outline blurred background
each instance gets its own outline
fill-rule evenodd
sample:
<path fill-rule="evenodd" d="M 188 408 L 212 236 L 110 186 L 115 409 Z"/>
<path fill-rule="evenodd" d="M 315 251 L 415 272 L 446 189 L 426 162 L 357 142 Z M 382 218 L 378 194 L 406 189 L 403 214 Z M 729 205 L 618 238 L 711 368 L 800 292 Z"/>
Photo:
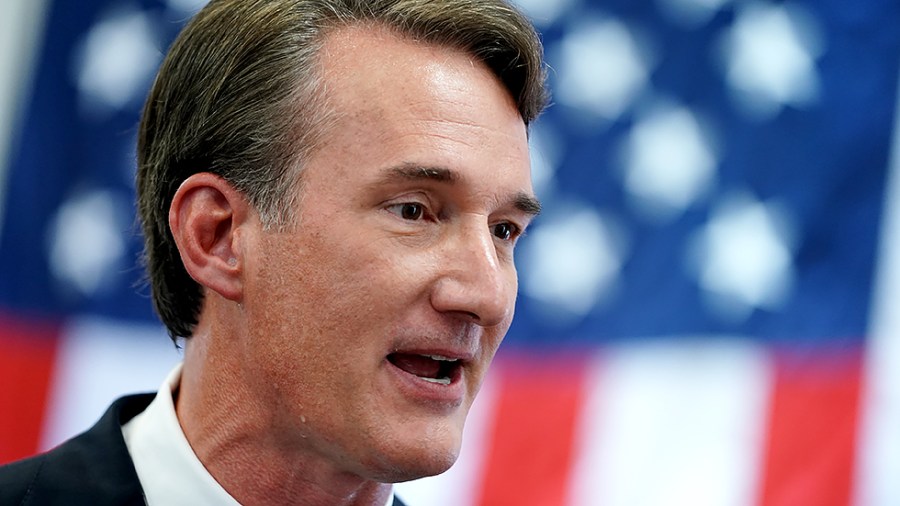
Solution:
<path fill-rule="evenodd" d="M 900 3 L 894 0 L 518 0 L 544 36 L 554 103 L 531 131 L 535 186 L 547 209 L 516 251 L 521 283 L 516 320 L 471 415 L 460 462 L 446 474 L 397 487 L 410 505 L 900 505 L 900 170 L 898 86 L 900 62 Z M 141 244 L 133 214 L 134 146 L 140 106 L 162 56 L 184 21 L 205 2 L 192 0 L 0 0 L 0 464 L 48 448 L 93 424 L 111 400 L 125 392 L 155 390 L 180 357 L 155 319 L 137 259 Z"/>

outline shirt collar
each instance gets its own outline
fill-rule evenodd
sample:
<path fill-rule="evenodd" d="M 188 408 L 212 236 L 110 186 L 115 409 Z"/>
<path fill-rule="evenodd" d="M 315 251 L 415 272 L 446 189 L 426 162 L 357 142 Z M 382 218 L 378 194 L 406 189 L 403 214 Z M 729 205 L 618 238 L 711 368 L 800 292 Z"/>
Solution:
<path fill-rule="evenodd" d="M 179 424 L 175 410 L 173 395 L 180 383 L 182 364 L 178 364 L 170 373 L 160 388 L 155 398 L 146 409 L 122 426 L 123 435 L 143 489 L 148 506 L 175 505 L 210 506 L 241 506 L 238 502 L 212 477 L 194 453 Z M 391 506 L 394 498 L 393 490 L 384 506 Z"/>

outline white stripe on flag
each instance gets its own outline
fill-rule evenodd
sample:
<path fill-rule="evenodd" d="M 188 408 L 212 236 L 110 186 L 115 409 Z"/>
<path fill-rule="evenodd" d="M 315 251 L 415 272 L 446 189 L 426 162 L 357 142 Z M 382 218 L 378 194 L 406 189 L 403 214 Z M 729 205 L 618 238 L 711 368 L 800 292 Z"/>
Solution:
<path fill-rule="evenodd" d="M 181 358 L 161 326 L 141 326 L 110 321 L 98 318 L 73 320 L 62 329 L 49 399 L 45 414 L 41 449 L 48 449 L 88 428 L 99 418 L 114 399 L 124 394 L 157 390 L 169 371 Z"/>
<path fill-rule="evenodd" d="M 900 86 L 898 86 L 892 153 L 888 170 L 888 178 L 880 238 L 879 264 L 875 274 L 875 285 L 872 314 L 865 359 L 863 406 L 857 471 L 855 477 L 854 504 L 861 506 L 886 506 L 900 504 L 900 409 Z"/>
<path fill-rule="evenodd" d="M 675 505 L 696 506 L 739 506 L 755 504 L 771 376 L 770 363 L 759 347 L 735 340 L 706 342 L 677 339 L 661 343 L 652 343 L 609 349 L 595 365 L 576 446 L 581 453 L 576 459 L 569 503 L 574 506 L 602 505 L 607 506 Z"/>
<path fill-rule="evenodd" d="M 489 373 L 471 409 L 466 422 L 462 446 L 459 458 L 453 467 L 441 475 L 396 485 L 397 494 L 408 506 L 463 506 L 475 504 L 481 492 L 480 487 L 485 459 L 484 450 L 490 447 L 489 441 L 494 413 L 496 385 Z M 498 371 L 494 367 L 493 374 Z"/>

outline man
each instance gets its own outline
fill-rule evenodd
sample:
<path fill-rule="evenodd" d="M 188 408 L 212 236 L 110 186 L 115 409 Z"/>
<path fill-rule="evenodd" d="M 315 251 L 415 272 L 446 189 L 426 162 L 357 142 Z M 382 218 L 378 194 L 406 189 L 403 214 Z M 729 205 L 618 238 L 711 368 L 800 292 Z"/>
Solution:
<path fill-rule="evenodd" d="M 249 504 L 372 505 L 397 504 L 390 484 L 441 473 L 456 461 L 465 418 L 492 358 L 511 322 L 517 288 L 513 251 L 517 239 L 540 208 L 531 186 L 526 129 L 546 103 L 540 44 L 529 22 L 501 0 L 213 0 L 192 20 L 170 49 L 147 101 L 138 146 L 138 198 L 155 307 L 175 340 L 184 339 L 184 360 L 156 394 L 119 399 L 93 429 L 55 450 L 0 470 L 0 504 Z"/>

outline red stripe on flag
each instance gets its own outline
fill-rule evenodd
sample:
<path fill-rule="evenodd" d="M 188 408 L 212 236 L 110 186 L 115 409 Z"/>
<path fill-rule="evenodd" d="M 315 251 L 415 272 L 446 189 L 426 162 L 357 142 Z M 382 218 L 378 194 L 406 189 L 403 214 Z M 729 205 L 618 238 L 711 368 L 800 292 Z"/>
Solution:
<path fill-rule="evenodd" d="M 46 323 L 26 322 L 0 314 L 0 383 L 0 464 L 31 455 L 38 451 L 44 415 L 56 353 L 58 338 L 58 327 Z"/>
<path fill-rule="evenodd" d="M 584 395 L 583 387 L 584 365 L 573 360 L 551 361 L 532 356 L 517 356 L 495 365 L 496 392 L 495 411 L 490 448 L 486 452 L 481 495 L 477 504 L 488 506 L 557 506 L 565 502 L 573 455 L 573 443 L 576 421 Z"/>
<path fill-rule="evenodd" d="M 849 504 L 854 461 L 861 374 L 861 354 L 845 352 L 799 358 L 783 355 L 776 359 L 775 383 L 768 427 L 769 433 L 764 460 L 761 504 L 765 506 L 791 506 L 803 504 L 822 506 L 841 506 Z"/>

